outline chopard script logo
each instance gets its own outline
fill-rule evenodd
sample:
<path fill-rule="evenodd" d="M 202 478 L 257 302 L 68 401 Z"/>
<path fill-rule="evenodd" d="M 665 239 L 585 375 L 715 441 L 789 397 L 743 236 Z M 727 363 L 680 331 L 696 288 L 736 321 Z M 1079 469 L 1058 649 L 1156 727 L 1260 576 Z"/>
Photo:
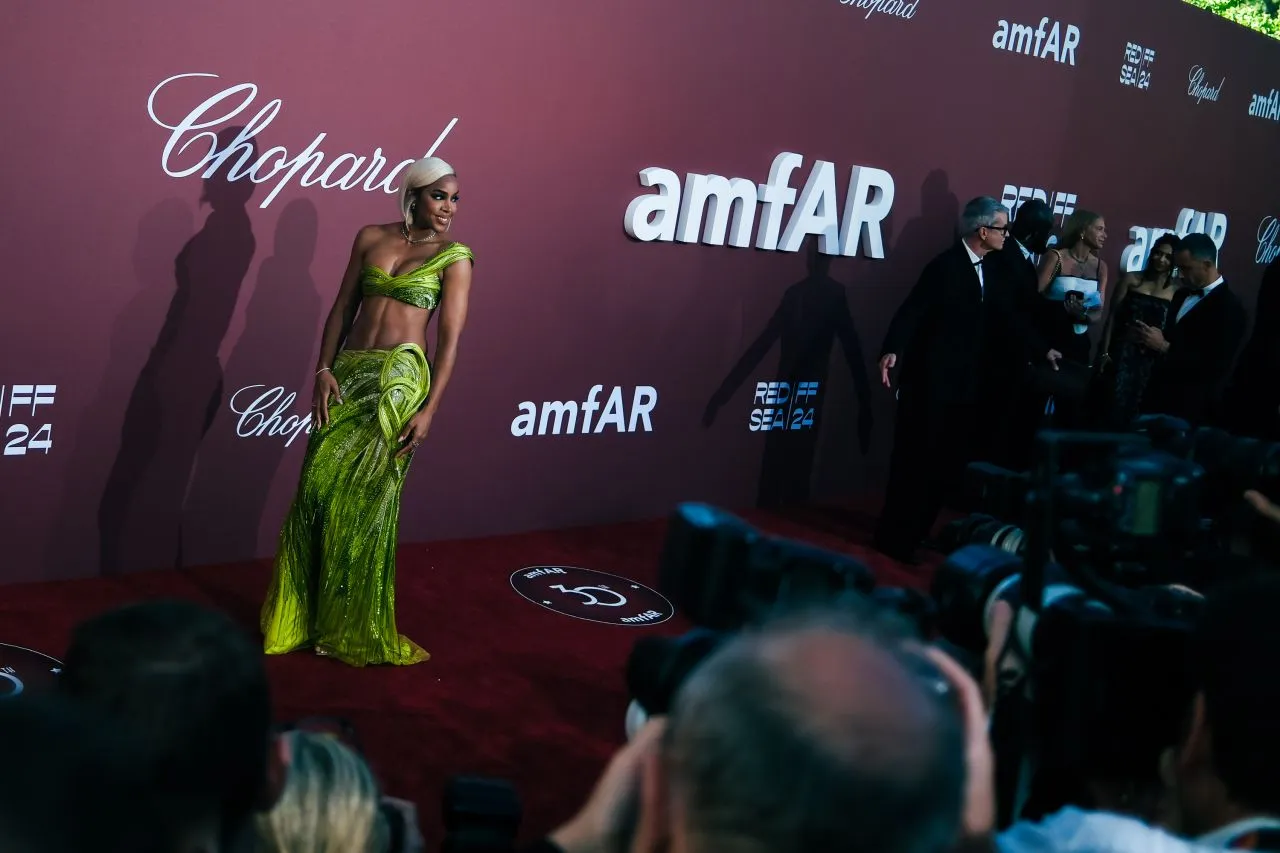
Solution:
<path fill-rule="evenodd" d="M 866 10 L 865 19 L 870 19 L 873 14 L 879 13 L 908 19 L 913 18 L 919 5 L 920 0 L 878 0 L 839 0 L 841 5 L 850 6 L 860 10 Z"/>
<path fill-rule="evenodd" d="M 1280 220 L 1273 216 L 1266 216 L 1260 222 L 1257 234 L 1258 245 L 1255 259 L 1258 264 L 1270 264 L 1280 256 Z"/>
<path fill-rule="evenodd" d="M 250 141 L 270 125 L 283 107 L 279 98 L 268 101 L 246 122 L 230 144 L 220 150 L 217 133 L 210 129 L 228 125 L 247 110 L 258 94 L 258 87 L 252 83 L 243 83 L 225 88 L 205 99 L 174 124 L 157 115 L 156 99 L 163 89 L 176 81 L 191 78 L 219 79 L 217 75 L 206 73 L 182 73 L 163 80 L 151 91 L 147 101 L 148 114 L 153 122 L 171 132 L 161 157 L 162 168 L 169 177 L 182 178 L 200 173 L 203 179 L 211 178 L 224 164 L 229 164 L 225 178 L 231 182 L 246 178 L 258 185 L 274 180 L 275 184 L 259 206 L 266 209 L 291 180 L 300 175 L 299 183 L 305 187 L 317 184 L 326 189 L 350 190 L 359 187 L 369 192 L 380 189 L 389 194 L 397 193 L 396 179 L 399 173 L 416 160 L 402 160 L 383 175 L 382 170 L 389 164 L 381 148 L 375 148 L 372 156 L 343 153 L 333 157 L 319 149 L 327 134 L 320 131 L 306 148 L 293 156 L 284 146 L 271 147 L 256 157 Z M 455 116 L 447 125 L 423 156 L 432 156 L 459 121 Z M 194 164 L 178 165 L 189 147 L 201 152 L 201 141 L 207 143 L 207 150 Z"/>
<path fill-rule="evenodd" d="M 298 397 L 295 392 L 288 392 L 281 386 L 250 385 L 240 389 L 230 396 L 227 407 L 237 416 L 235 431 L 239 438 L 275 437 L 285 439 L 285 447 L 291 446 L 300 435 L 309 435 L 311 431 L 311 418 L 309 410 L 300 414 L 290 413 Z"/>
<path fill-rule="evenodd" d="M 1187 91 L 1188 96 L 1194 98 L 1198 104 L 1205 100 L 1218 102 L 1225 81 L 1225 77 L 1220 80 L 1216 86 L 1211 85 L 1206 82 L 1207 73 L 1203 66 L 1196 65 L 1191 68 L 1188 77 L 1189 84 Z"/>

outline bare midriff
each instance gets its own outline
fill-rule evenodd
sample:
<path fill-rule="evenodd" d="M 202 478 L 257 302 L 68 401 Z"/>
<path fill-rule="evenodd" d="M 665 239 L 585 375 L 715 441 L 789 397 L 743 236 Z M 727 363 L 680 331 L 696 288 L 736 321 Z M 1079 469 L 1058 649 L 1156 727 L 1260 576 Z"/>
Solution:
<path fill-rule="evenodd" d="M 368 296 L 363 299 L 356 319 L 343 345 L 344 350 L 389 350 L 403 344 L 412 343 L 422 347 L 425 353 L 427 347 L 425 332 L 432 313 L 430 309 L 421 308 L 384 296 Z"/>

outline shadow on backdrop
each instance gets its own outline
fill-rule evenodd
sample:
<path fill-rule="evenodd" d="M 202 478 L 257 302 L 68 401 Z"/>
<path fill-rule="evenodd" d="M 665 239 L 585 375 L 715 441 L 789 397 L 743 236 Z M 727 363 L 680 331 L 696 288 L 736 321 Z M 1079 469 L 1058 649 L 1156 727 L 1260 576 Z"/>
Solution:
<path fill-rule="evenodd" d="M 817 238 L 810 237 L 806 246 L 808 275 L 788 288 L 769 322 L 736 363 L 708 403 L 703 418 L 704 427 L 711 427 L 719 411 L 757 370 L 776 343 L 780 349 L 776 378 L 754 384 L 753 409 L 773 412 L 751 423 L 766 433 L 756 504 L 760 508 L 776 508 L 808 503 L 832 351 L 838 339 L 852 376 L 858 404 L 858 444 L 864 456 L 869 450 L 873 420 L 867 367 L 861 343 L 849 308 L 845 285 L 829 276 L 831 256 L 819 253 Z M 775 381 L 786 383 L 786 387 L 766 384 Z"/>
<path fill-rule="evenodd" d="M 213 208 L 201 228 L 182 249 L 175 261 L 176 290 L 161 330 L 128 401 L 119 450 L 98 510 L 101 571 L 109 575 L 128 570 L 173 567 L 179 561 L 182 507 L 198 449 L 216 413 L 223 390 L 223 375 L 218 353 L 227 331 L 256 246 L 246 206 L 256 187 L 250 180 L 228 181 L 224 174 L 237 161 L 232 157 L 217 174 L 204 180 L 201 201 Z M 233 127 L 218 133 L 220 151 L 229 145 L 241 128 Z"/>
<path fill-rule="evenodd" d="M 59 502 L 52 533 L 45 550 L 46 577 L 96 574 L 100 556 L 97 544 L 96 515 L 104 490 L 127 396 L 148 358 L 149 344 L 162 324 L 174 289 L 173 259 L 195 233 L 195 217 L 188 203 L 177 199 L 166 199 L 145 213 L 139 221 L 137 237 L 131 256 L 138 287 L 135 293 L 116 314 L 95 396 L 77 423 L 64 494 Z"/>
<path fill-rule="evenodd" d="M 259 541 L 272 485 L 287 453 L 295 453 L 300 461 L 308 436 L 305 428 L 311 377 L 309 362 L 318 341 L 323 303 L 310 271 L 318 239 L 318 211 L 311 201 L 298 198 L 284 207 L 276 224 L 273 254 L 262 261 L 246 312 L 245 328 L 226 364 L 225 374 L 228 384 L 212 429 L 205 437 L 183 511 L 181 560 L 184 565 L 234 562 L 259 557 Z"/>
<path fill-rule="evenodd" d="M 921 186 L 919 214 L 906 222 L 895 235 L 893 213 L 884 222 L 885 260 L 865 261 L 867 274 L 874 277 L 875 288 L 861 288 L 854 296 L 866 307 L 868 298 L 876 301 L 871 310 L 858 310 L 860 318 L 875 317 L 881 327 L 869 331 L 871 348 L 869 392 L 860 402 L 860 418 L 867 409 L 872 412 L 886 443 L 885 469 L 892 446 L 896 406 L 894 394 L 880 385 L 878 362 L 883 337 L 893 315 L 905 299 L 927 263 L 956 239 L 961 205 L 944 170 L 935 169 L 926 176 Z M 875 519 L 866 508 L 841 501 L 834 505 L 826 503 L 786 507 L 787 517 L 806 526 L 854 541 L 869 542 Z M 833 442 L 825 441 L 817 464 L 840 467 L 842 459 L 828 451 Z M 879 506 L 878 494 L 873 506 Z"/>

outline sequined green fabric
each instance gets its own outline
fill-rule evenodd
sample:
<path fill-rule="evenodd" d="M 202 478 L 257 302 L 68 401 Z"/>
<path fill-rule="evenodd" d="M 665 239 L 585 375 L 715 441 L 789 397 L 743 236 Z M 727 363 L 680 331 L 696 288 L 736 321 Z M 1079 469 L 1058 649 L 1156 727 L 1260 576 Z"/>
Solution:
<path fill-rule="evenodd" d="M 330 423 L 309 436 L 298 491 L 280 534 L 273 578 L 260 615 L 266 654 L 280 654 L 312 646 L 353 666 L 376 664 L 408 665 L 429 659 L 424 649 L 397 631 L 395 619 L 395 556 L 401 495 L 411 456 L 396 460 L 399 432 L 425 400 L 430 387 L 430 368 L 422 348 L 410 343 L 391 350 L 342 351 L 332 369 L 341 389 L 343 404 L 329 406 Z"/>
<path fill-rule="evenodd" d="M 361 288 L 364 296 L 385 296 L 421 308 L 434 309 L 438 306 L 442 287 L 440 273 L 454 262 L 464 259 L 474 261 L 474 255 L 468 247 L 460 243 L 451 243 L 421 266 L 396 276 L 392 276 L 376 266 L 368 265 L 363 268 L 361 274 Z"/>

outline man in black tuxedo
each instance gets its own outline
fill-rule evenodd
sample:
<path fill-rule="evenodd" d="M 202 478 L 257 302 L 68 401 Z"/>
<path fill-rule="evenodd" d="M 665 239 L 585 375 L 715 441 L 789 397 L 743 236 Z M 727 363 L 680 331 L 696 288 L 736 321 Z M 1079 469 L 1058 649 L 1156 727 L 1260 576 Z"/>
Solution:
<path fill-rule="evenodd" d="M 1043 318 L 1048 309 L 1060 314 L 1061 306 L 1040 297 L 1035 258 L 1047 251 L 1055 220 L 1048 204 L 1035 198 L 1020 205 L 1003 248 L 986 256 L 983 266 L 990 279 L 988 305 L 994 307 L 995 323 L 989 334 L 987 344 L 988 359 L 983 378 L 987 431 L 986 438 L 979 450 L 980 459 L 1019 471 L 1030 467 L 1034 436 L 1042 421 L 1047 400 L 1042 393 L 1037 395 L 1032 381 L 1034 368 L 1045 366 L 1056 368 L 1061 354 L 1052 348 L 1043 332 Z"/>
<path fill-rule="evenodd" d="M 970 201 L 963 210 L 959 241 L 930 261 L 893 318 L 883 344 L 880 365 L 882 384 L 891 389 L 890 372 L 901 362 L 894 444 L 885 501 L 876 535 L 876 548 L 892 558 L 910 562 L 920 542 L 927 537 L 948 493 L 960 484 L 965 464 L 971 459 L 980 413 L 980 377 L 987 358 L 986 337 L 989 310 L 986 297 L 988 282 L 982 259 L 1004 246 L 1008 230 L 1008 210 L 995 199 L 983 197 Z"/>
<path fill-rule="evenodd" d="M 1254 315 L 1253 331 L 1239 358 L 1232 380 L 1226 394 L 1227 428 L 1239 435 L 1280 442 L 1280 258 L 1276 258 L 1265 270 L 1259 290 Z"/>
<path fill-rule="evenodd" d="M 1217 267 L 1217 247 L 1206 234 L 1191 234 L 1184 237 L 1174 260 L 1184 287 L 1173 297 L 1165 330 L 1139 323 L 1135 325 L 1138 340 L 1160 356 L 1155 365 L 1142 404 L 1142 412 L 1166 414 L 1187 420 L 1194 426 L 1206 424 L 1218 416 L 1223 390 L 1246 327 L 1246 314 L 1240 300 L 1232 292 Z"/>

